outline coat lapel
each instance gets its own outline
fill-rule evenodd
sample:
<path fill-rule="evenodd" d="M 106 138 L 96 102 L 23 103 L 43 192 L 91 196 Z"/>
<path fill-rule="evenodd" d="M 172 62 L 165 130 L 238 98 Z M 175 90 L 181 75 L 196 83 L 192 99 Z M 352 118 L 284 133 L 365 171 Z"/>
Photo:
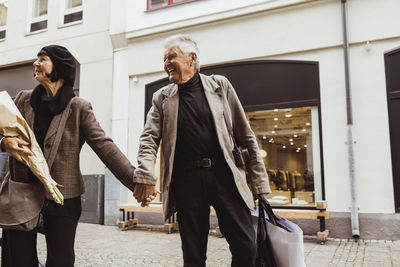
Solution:
<path fill-rule="evenodd" d="M 178 114 L 179 102 L 178 85 L 171 85 L 171 87 L 167 88 L 163 93 L 165 97 L 162 106 L 164 116 L 163 123 L 163 140 L 168 140 L 167 142 L 163 142 L 163 149 L 168 153 L 172 154 L 171 161 L 174 157 L 175 147 L 176 143 L 177 129 L 177 120 Z M 172 165 L 172 160 L 171 163 Z"/>
<path fill-rule="evenodd" d="M 25 100 L 24 107 L 24 117 L 25 119 L 32 131 L 34 130 L 33 125 L 34 127 L 34 120 L 35 116 L 34 111 L 31 105 L 30 104 L 30 98 L 28 98 Z"/>
<path fill-rule="evenodd" d="M 209 104 L 210 109 L 213 117 L 218 138 L 222 143 L 230 143 L 229 135 L 226 126 L 223 115 L 223 110 L 222 93 L 221 91 L 222 89 L 211 77 L 200 74 L 200 76 L 204 89 L 206 98 Z"/>

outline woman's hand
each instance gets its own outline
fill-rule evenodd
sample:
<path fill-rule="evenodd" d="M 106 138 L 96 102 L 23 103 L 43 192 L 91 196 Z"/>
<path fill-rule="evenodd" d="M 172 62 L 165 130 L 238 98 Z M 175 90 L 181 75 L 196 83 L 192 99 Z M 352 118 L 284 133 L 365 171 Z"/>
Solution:
<path fill-rule="evenodd" d="M 25 163 L 22 159 L 23 155 L 27 156 L 31 156 L 34 154 L 27 148 L 23 146 L 29 146 L 29 143 L 17 137 L 7 137 L 2 140 L 1 144 L 1 148 L 5 151 L 11 156 L 22 163 L 26 164 Z"/>

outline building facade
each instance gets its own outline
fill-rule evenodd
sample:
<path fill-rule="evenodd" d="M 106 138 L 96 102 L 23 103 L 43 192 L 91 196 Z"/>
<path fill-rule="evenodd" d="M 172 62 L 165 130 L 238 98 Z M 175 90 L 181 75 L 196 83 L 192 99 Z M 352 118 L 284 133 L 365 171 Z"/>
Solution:
<path fill-rule="evenodd" d="M 393 230 L 400 227 L 400 144 L 397 137 L 400 132 L 399 101 L 400 81 L 397 74 L 400 69 L 400 23 L 396 11 L 400 9 L 400 1 L 386 0 L 384 6 L 380 0 L 213 0 L 64 0 L 58 1 L 36 0 L 0 0 L 0 91 L 7 90 L 13 97 L 20 89 L 31 89 L 36 85 L 31 65 L 41 47 L 50 44 L 59 44 L 67 47 L 76 58 L 79 67 L 75 89 L 79 96 L 91 101 L 97 118 L 105 130 L 132 162 L 136 162 L 139 140 L 153 92 L 168 83 L 163 68 L 163 40 L 174 34 L 182 33 L 191 35 L 199 42 L 201 72 L 207 74 L 221 74 L 227 76 L 235 88 L 258 140 L 268 172 L 273 193 L 268 197 L 276 208 L 303 209 L 315 209 L 315 201 L 326 200 L 332 217 L 326 223 L 332 237 L 351 237 L 354 233 L 354 216 L 358 216 L 357 225 L 361 239 L 400 239 L 400 233 Z M 118 220 L 117 205 L 123 203 L 137 204 L 128 190 L 120 186 L 89 147 L 85 146 L 81 156 L 81 165 L 87 191 L 83 197 L 83 221 L 113 224 Z M 306 234 L 314 234 L 318 229 L 318 221 L 298 220 Z M 162 164 L 157 163 L 157 173 L 161 173 Z M 154 223 L 154 219 L 150 218 L 141 223 Z"/>
<path fill-rule="evenodd" d="M 121 119 L 113 123 L 113 133 L 118 133 L 119 142 L 125 144 L 130 159 L 135 159 L 139 144 L 139 137 L 144 124 L 145 114 L 150 107 L 152 93 L 168 82 L 163 71 L 163 40 L 167 37 L 179 33 L 189 34 L 199 42 L 201 71 L 206 74 L 221 74 L 227 76 L 235 88 L 247 114 L 250 124 L 256 135 L 267 167 L 273 192 L 269 197 L 271 203 L 278 208 L 313 209 L 318 200 L 327 200 L 331 218 L 327 221 L 331 236 L 344 237 L 358 236 L 352 222 L 356 221 L 361 238 L 400 239 L 400 233 L 393 233 L 393 227 L 400 227 L 400 175 L 397 169 L 399 145 L 395 142 L 398 125 L 397 102 L 399 60 L 400 32 L 400 21 L 396 15 L 400 2 L 395 0 L 387 0 L 384 5 L 379 0 L 265 0 L 245 1 L 219 0 L 167 1 L 153 0 L 131 1 L 111 1 L 110 34 L 114 51 L 114 115 Z M 299 221 L 306 233 L 315 233 L 318 227 L 317 222 Z M 127 201 L 135 201 L 125 192 Z"/>
<path fill-rule="evenodd" d="M 76 58 L 78 68 L 77 77 L 74 88 L 76 93 L 92 103 L 96 117 L 108 135 L 111 135 L 112 115 L 113 61 L 113 49 L 109 33 L 110 17 L 110 0 L 93 1 L 89 0 L 63 0 L 59 1 L 37 0 L 0 0 L 0 91 L 7 90 L 11 96 L 15 96 L 19 91 L 33 89 L 37 84 L 33 77 L 33 63 L 39 50 L 44 46 L 51 44 L 57 44 L 67 47 Z M 86 186 L 86 193 L 82 196 L 83 208 L 82 221 L 100 223 L 108 220 L 115 224 L 118 216 L 116 205 L 127 200 L 120 199 L 120 187 L 119 182 L 112 178 L 102 163 L 89 147 L 85 145 L 81 154 L 81 169 Z M 110 210 L 108 217 L 104 218 L 104 209 Z M 104 188 L 104 182 L 108 185 Z"/>

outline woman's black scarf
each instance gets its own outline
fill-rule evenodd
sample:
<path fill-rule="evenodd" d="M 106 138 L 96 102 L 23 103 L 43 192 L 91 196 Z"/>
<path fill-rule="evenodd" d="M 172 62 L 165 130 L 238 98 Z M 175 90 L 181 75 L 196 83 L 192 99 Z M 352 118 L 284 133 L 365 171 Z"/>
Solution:
<path fill-rule="evenodd" d="M 62 113 L 68 104 L 71 99 L 75 96 L 72 86 L 66 85 L 64 84 L 59 90 L 57 94 L 53 97 L 48 97 L 45 89 L 40 83 L 33 91 L 30 99 L 30 103 L 33 109 L 35 114 L 34 125 L 34 130 L 35 136 L 40 146 L 43 151 L 43 145 L 44 139 L 49 127 L 52 120 L 55 115 Z"/>

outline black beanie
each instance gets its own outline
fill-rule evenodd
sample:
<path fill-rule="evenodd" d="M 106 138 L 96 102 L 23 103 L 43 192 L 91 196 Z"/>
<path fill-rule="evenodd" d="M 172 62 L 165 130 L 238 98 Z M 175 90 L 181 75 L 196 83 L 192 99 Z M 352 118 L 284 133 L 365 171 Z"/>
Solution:
<path fill-rule="evenodd" d="M 52 73 L 48 76 L 51 80 L 53 82 L 57 81 L 60 77 L 64 79 L 64 84 L 72 86 L 74 85 L 76 68 L 75 59 L 73 56 L 65 47 L 57 45 L 50 45 L 42 48 L 37 55 L 38 56 L 45 55 L 49 56 L 53 64 L 53 69 Z"/>

